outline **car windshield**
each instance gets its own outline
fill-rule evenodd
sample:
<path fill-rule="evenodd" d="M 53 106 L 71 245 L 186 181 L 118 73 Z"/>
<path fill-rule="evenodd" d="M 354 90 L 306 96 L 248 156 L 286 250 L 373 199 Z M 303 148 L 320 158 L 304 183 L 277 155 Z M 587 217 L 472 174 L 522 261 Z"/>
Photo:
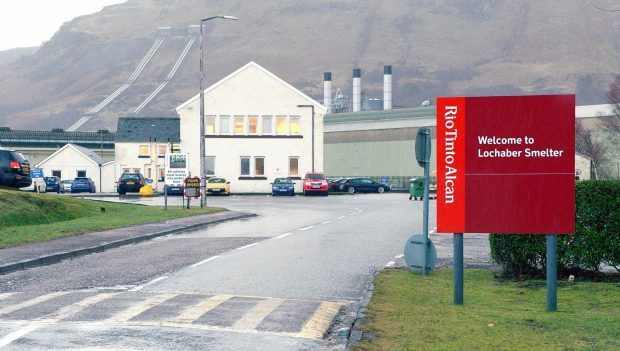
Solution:
<path fill-rule="evenodd" d="M 290 179 L 286 178 L 277 178 L 274 180 L 274 184 L 290 184 L 293 182 Z"/>
<path fill-rule="evenodd" d="M 210 178 L 208 181 L 208 183 L 226 183 L 226 180 L 223 178 Z"/>
<path fill-rule="evenodd" d="M 75 177 L 74 182 L 82 183 L 86 183 L 88 182 L 88 178 L 76 178 Z"/>
<path fill-rule="evenodd" d="M 61 181 L 61 184 L 70 184 L 73 182 L 70 180 L 65 180 Z"/>
<path fill-rule="evenodd" d="M 326 177 L 322 174 L 308 174 L 307 177 L 307 179 L 316 180 L 324 180 L 325 178 Z"/>
<path fill-rule="evenodd" d="M 121 180 L 131 180 L 136 181 L 140 180 L 140 176 L 137 174 L 124 174 L 121 176 Z"/>

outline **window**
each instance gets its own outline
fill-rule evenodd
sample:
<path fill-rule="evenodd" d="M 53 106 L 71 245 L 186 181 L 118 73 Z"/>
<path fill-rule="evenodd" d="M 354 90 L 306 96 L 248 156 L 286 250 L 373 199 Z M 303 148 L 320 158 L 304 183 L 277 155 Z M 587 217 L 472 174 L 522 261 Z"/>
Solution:
<path fill-rule="evenodd" d="M 258 132 L 258 117 L 256 116 L 249 116 L 248 119 L 248 134 L 252 135 L 256 135 Z"/>
<path fill-rule="evenodd" d="M 167 149 L 167 145 L 163 144 L 159 144 L 161 145 L 158 145 L 158 155 L 162 156 L 166 154 Z"/>
<path fill-rule="evenodd" d="M 223 134 L 230 134 L 230 116 L 220 116 L 220 133 Z"/>
<path fill-rule="evenodd" d="M 161 167 L 163 168 L 159 168 L 159 177 L 160 181 L 164 181 L 165 179 L 165 168 Z"/>
<path fill-rule="evenodd" d="M 215 116 L 207 116 L 205 117 L 206 121 L 206 129 L 205 134 L 211 134 L 209 135 L 215 134 Z"/>
<path fill-rule="evenodd" d="M 244 117 L 240 116 L 235 116 L 234 119 L 234 134 L 237 135 L 243 135 L 244 133 Z"/>
<path fill-rule="evenodd" d="M 142 156 L 149 156 L 150 154 L 149 145 L 139 145 L 139 155 Z"/>
<path fill-rule="evenodd" d="M 205 160 L 206 175 L 209 176 L 215 175 L 215 157 L 206 157 Z"/>
<path fill-rule="evenodd" d="M 123 173 L 130 173 L 130 169 L 128 168 L 123 168 Z"/>
<path fill-rule="evenodd" d="M 287 133 L 287 118 L 284 116 L 277 116 L 276 119 L 276 134 L 279 135 L 286 135 Z"/>
<path fill-rule="evenodd" d="M 301 134 L 300 127 L 300 117 L 291 117 L 290 120 L 290 134 L 293 135 L 299 135 Z"/>
<path fill-rule="evenodd" d="M 268 135 L 273 134 L 272 123 L 272 116 L 263 116 L 262 119 L 262 134 L 264 135 Z"/>
<path fill-rule="evenodd" d="M 78 170 L 77 172 L 77 176 L 78 178 L 82 177 L 86 177 L 86 171 L 84 170 Z"/>
<path fill-rule="evenodd" d="M 265 172 L 264 171 L 264 162 L 265 158 L 263 157 L 255 157 L 255 169 L 254 176 L 264 176 Z"/>
<path fill-rule="evenodd" d="M 52 172 L 52 176 L 59 177 L 57 178 L 62 178 L 61 175 L 61 171 L 59 170 L 53 170 Z"/>
<path fill-rule="evenodd" d="M 133 171 L 133 173 L 142 173 L 141 170 L 141 169 L 134 168 Z"/>
<path fill-rule="evenodd" d="M 250 157 L 241 157 L 241 165 L 240 163 L 241 169 L 241 176 L 250 176 Z"/>
<path fill-rule="evenodd" d="M 298 166 L 299 158 L 297 157 L 290 157 L 289 160 L 289 176 L 299 176 L 299 171 Z"/>

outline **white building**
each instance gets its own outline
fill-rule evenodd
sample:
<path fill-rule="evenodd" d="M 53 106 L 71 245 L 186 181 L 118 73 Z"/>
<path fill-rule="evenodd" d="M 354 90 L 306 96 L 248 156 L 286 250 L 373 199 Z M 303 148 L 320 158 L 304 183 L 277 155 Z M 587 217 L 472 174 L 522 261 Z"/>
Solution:
<path fill-rule="evenodd" d="M 67 144 L 36 165 L 36 167 L 44 169 L 44 176 L 57 176 L 62 180 L 69 179 L 73 179 L 77 177 L 89 177 L 94 181 L 98 192 L 110 192 L 114 191 L 114 161 L 104 162 L 103 158 L 93 151 L 77 145 L 71 144 Z"/>
<path fill-rule="evenodd" d="M 205 131 L 200 131 L 200 115 L 199 95 L 194 96 L 176 109 L 180 117 L 180 151 L 190 153 L 190 169 L 192 176 L 200 176 L 200 137 L 205 136 L 206 175 L 223 177 L 231 182 L 231 193 L 271 192 L 270 182 L 276 177 L 288 177 L 299 179 L 312 170 L 323 171 L 323 118 L 326 112 L 326 108 L 256 63 L 250 62 L 205 90 Z M 301 183 L 296 181 L 296 191 L 301 191 Z"/>

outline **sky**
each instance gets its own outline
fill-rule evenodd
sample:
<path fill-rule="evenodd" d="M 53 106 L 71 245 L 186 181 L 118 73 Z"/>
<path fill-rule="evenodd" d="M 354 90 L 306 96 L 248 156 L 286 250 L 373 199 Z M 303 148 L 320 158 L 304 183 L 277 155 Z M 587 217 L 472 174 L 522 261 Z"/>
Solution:
<path fill-rule="evenodd" d="M 3 0 L 0 4 L 0 37 L 0 51 L 18 47 L 38 46 L 49 40 L 62 24 L 76 17 L 97 12 L 105 6 L 126 2 L 126 0 Z"/>

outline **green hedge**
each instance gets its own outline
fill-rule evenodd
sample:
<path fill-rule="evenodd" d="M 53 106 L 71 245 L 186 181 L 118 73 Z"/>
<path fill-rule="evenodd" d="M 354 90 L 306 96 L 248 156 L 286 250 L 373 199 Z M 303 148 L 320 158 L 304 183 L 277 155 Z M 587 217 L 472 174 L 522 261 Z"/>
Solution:
<path fill-rule="evenodd" d="M 560 276 L 575 272 L 597 272 L 602 264 L 611 266 L 620 271 L 620 181 L 584 181 L 576 183 L 575 189 L 576 211 L 576 235 L 558 235 L 558 267 Z M 503 266 L 505 276 L 541 276 L 545 271 L 545 235 L 515 235 L 491 234 L 490 239 L 491 253 L 494 260 Z"/>

